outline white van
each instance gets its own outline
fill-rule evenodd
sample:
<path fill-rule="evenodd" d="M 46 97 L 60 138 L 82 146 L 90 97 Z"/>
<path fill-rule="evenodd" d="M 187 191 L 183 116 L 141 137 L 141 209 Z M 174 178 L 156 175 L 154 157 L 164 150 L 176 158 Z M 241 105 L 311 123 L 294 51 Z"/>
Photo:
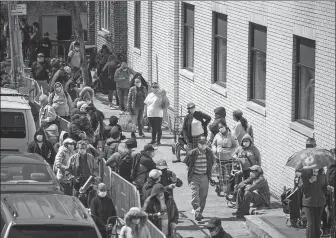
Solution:
<path fill-rule="evenodd" d="M 0 131 L 0 151 L 23 152 L 27 152 L 28 143 L 34 140 L 34 135 L 36 131 L 35 123 L 33 117 L 29 103 L 24 97 L 19 94 L 17 90 L 6 88 L 1 88 L 0 99 L 1 103 L 0 124 L 1 124 Z"/>

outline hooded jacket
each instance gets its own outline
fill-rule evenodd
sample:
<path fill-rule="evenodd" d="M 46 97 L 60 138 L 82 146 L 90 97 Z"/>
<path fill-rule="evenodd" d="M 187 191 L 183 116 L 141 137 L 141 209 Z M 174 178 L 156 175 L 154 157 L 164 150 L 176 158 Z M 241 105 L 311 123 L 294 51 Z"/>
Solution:
<path fill-rule="evenodd" d="M 214 137 L 219 131 L 218 125 L 219 121 L 224 119 L 226 122 L 225 117 L 226 119 L 226 111 L 224 107 L 217 107 L 214 111 L 215 115 L 215 119 L 213 123 L 209 125 L 209 129 L 213 135 Z"/>
<path fill-rule="evenodd" d="M 139 214 L 133 214 L 130 210 L 125 216 L 125 226 L 123 226 L 120 232 L 120 237 L 125 238 L 151 238 L 151 236 L 147 226 L 148 217 L 146 213 L 145 212 L 141 210 Z M 132 223 L 132 216 L 134 216 L 135 215 L 140 217 L 140 224 L 138 225 L 138 229 L 136 229 L 136 225 Z"/>
<path fill-rule="evenodd" d="M 27 152 L 30 153 L 35 153 L 40 155 L 48 162 L 51 167 L 53 167 L 54 162 L 55 158 L 55 152 L 52 144 L 46 138 L 46 136 L 43 130 L 41 129 L 37 131 L 36 132 L 34 136 L 34 141 L 30 142 L 28 145 Z M 42 135 L 43 137 L 42 143 L 40 148 L 37 139 L 37 135 Z"/>
<path fill-rule="evenodd" d="M 94 95 L 94 91 L 91 87 L 87 86 L 85 87 L 83 87 L 79 93 L 79 97 L 81 101 L 84 101 L 89 104 L 91 102 L 92 102 Z"/>
<path fill-rule="evenodd" d="M 70 157 L 74 155 L 76 151 L 72 151 L 63 145 L 61 145 L 56 155 L 55 159 L 54 168 L 55 173 L 56 171 L 56 176 L 58 180 L 61 180 L 65 174 L 65 171 L 67 167 Z"/>
<path fill-rule="evenodd" d="M 57 114 L 53 107 L 47 104 L 43 107 L 40 108 L 39 115 L 39 123 L 40 127 L 43 123 L 50 123 L 56 120 L 57 116 Z"/>
<path fill-rule="evenodd" d="M 242 170 L 245 171 L 247 170 L 254 165 L 259 165 L 260 167 L 260 154 L 259 150 L 255 146 L 252 139 L 250 135 L 246 134 L 242 139 L 241 145 L 240 145 L 234 153 L 235 156 L 236 154 L 242 166 Z M 243 147 L 243 141 L 245 140 L 249 140 L 250 142 L 250 146 L 248 147 L 247 148 Z"/>
<path fill-rule="evenodd" d="M 99 230 L 104 230 L 105 228 L 105 224 L 106 224 L 109 217 L 113 216 L 117 216 L 116 210 L 113 202 L 112 199 L 107 196 L 103 197 L 101 197 L 97 195 L 97 196 L 93 198 L 90 204 L 90 209 L 92 216 L 92 217 L 96 224 Z M 113 225 L 116 223 L 116 219 L 112 219 L 112 223 Z"/>
<path fill-rule="evenodd" d="M 129 89 L 131 85 L 131 82 L 130 75 L 135 75 L 136 72 L 132 69 L 128 67 L 127 68 L 125 71 L 123 69 L 119 68 L 116 70 L 114 77 L 114 81 L 116 82 L 116 87 L 119 88 L 125 89 Z"/>
<path fill-rule="evenodd" d="M 65 131 L 61 131 L 59 138 L 59 142 L 54 145 L 54 149 L 57 154 L 59 149 L 63 144 L 64 140 L 69 137 L 69 133 Z"/>
<path fill-rule="evenodd" d="M 243 182 L 244 184 L 249 185 L 251 185 L 246 189 L 244 190 L 251 192 L 252 192 L 256 191 L 263 199 L 264 200 L 266 205 L 269 205 L 270 203 L 270 192 L 268 183 L 262 173 L 258 178 L 255 179 L 251 178 L 251 177 L 244 181 Z"/>
<path fill-rule="evenodd" d="M 167 208 L 168 218 L 168 225 L 169 229 L 171 226 L 171 222 L 177 224 L 178 222 L 179 215 L 178 213 L 178 209 L 174 200 L 170 193 L 165 190 L 162 184 L 158 186 L 154 186 L 151 193 L 151 196 L 147 198 L 145 202 L 143 207 L 144 211 L 148 214 L 149 220 L 160 230 L 162 230 L 162 226 L 161 219 L 157 217 L 156 213 L 161 212 L 161 207 L 160 202 L 157 198 L 156 195 L 160 193 L 160 192 L 164 192 L 165 202 Z M 167 235 L 171 235 L 171 229 L 170 229 L 169 230 L 169 234 Z"/>
<path fill-rule="evenodd" d="M 145 202 L 147 198 L 151 196 L 153 186 L 157 183 L 155 179 L 154 181 L 150 176 L 147 181 L 145 183 L 142 188 L 142 200 L 143 204 Z"/>
<path fill-rule="evenodd" d="M 120 143 L 118 146 L 118 152 L 115 152 L 111 157 L 107 159 L 106 164 L 106 166 L 110 166 L 113 171 L 117 170 L 117 167 L 118 169 L 120 163 L 120 159 L 123 158 L 127 155 L 131 155 L 128 148 L 127 147 L 125 143 Z"/>
<path fill-rule="evenodd" d="M 61 87 L 61 91 L 58 93 L 54 92 L 50 94 L 48 100 L 48 104 L 52 106 L 55 110 L 58 116 L 62 117 L 65 116 L 69 116 L 72 109 L 72 100 L 69 94 L 68 94 L 64 91 L 63 86 L 61 83 L 55 83 L 54 88 L 55 89 L 57 85 L 60 85 Z"/>
<path fill-rule="evenodd" d="M 193 119 L 195 119 L 201 122 L 204 131 L 204 135 L 207 136 L 207 127 L 210 121 L 211 121 L 211 117 L 208 115 L 200 111 L 195 111 L 192 115 L 191 113 L 187 115 L 186 115 L 184 120 L 183 127 L 183 135 L 186 141 L 192 142 L 192 129 L 191 127 Z"/>
<path fill-rule="evenodd" d="M 85 132 L 87 137 L 92 139 L 94 135 L 94 132 L 92 128 L 91 124 L 89 120 L 86 116 L 85 114 L 78 112 L 74 112 L 74 114 L 71 118 L 71 121 L 69 129 L 69 135 L 73 140 L 77 141 L 81 140 L 81 137 L 79 135 L 83 132 Z"/>

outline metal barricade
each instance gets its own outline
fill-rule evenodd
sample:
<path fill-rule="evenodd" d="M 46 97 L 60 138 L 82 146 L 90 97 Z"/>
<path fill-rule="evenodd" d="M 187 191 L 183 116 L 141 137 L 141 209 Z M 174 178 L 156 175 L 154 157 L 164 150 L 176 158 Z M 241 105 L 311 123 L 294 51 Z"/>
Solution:
<path fill-rule="evenodd" d="M 166 237 L 152 222 L 148 220 L 147 225 L 148 228 L 150 233 L 151 237 L 160 238 L 166 238 Z"/>
<path fill-rule="evenodd" d="M 66 56 L 65 49 L 64 45 L 61 45 L 57 42 L 52 42 L 52 46 L 50 54 L 51 58 L 56 58 L 60 60 L 61 62 L 65 62 L 66 60 Z"/>

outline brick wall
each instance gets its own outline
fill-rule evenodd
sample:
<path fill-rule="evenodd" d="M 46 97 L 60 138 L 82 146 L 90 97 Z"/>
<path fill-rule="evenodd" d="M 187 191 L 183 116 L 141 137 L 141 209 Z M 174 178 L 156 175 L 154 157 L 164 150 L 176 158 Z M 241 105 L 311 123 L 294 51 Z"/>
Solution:
<path fill-rule="evenodd" d="M 88 24 L 88 44 L 94 45 L 96 41 L 96 29 L 95 8 L 96 2 L 90 1 L 88 3 Z"/>
<path fill-rule="evenodd" d="M 188 101 L 194 101 L 199 109 L 213 116 L 213 109 L 218 106 L 224 106 L 227 110 L 227 121 L 229 126 L 233 126 L 232 111 L 239 108 L 243 111 L 244 115 L 253 126 L 255 137 L 255 143 L 261 152 L 262 164 L 273 193 L 279 195 L 284 185 L 292 187 L 293 169 L 285 167 L 286 159 L 295 152 L 304 148 L 308 134 L 314 135 L 320 147 L 330 148 L 335 147 L 335 29 L 335 2 L 306 2 L 300 1 L 270 2 L 214 2 L 187 2 L 195 6 L 194 57 L 194 72 L 193 77 L 185 77 L 184 71 L 180 70 L 179 91 L 179 105 L 183 107 L 183 114 L 187 113 L 185 108 Z M 293 114 L 293 90 L 295 86 L 293 82 L 293 34 L 316 39 L 315 92 L 315 106 L 314 131 L 304 127 L 305 132 L 291 129 Z M 167 90 L 169 99 L 174 100 L 173 60 L 174 12 L 174 2 L 153 2 L 153 82 L 158 78 L 161 86 Z M 251 107 L 247 105 L 248 91 L 248 38 L 249 21 L 267 26 L 266 108 L 261 108 L 255 105 Z M 213 76 L 212 55 L 213 50 L 212 37 L 212 12 L 214 8 L 228 15 L 227 66 L 227 90 L 211 84 L 211 80 Z M 147 32 L 146 13 L 142 13 L 141 26 L 141 54 L 135 53 L 133 49 L 134 14 L 133 9 L 134 3 L 128 2 L 128 54 L 130 63 L 136 70 L 144 72 L 147 68 L 146 64 L 147 60 L 145 50 L 147 39 Z M 146 2 L 142 2 L 141 12 L 146 11 Z M 182 35 L 180 33 L 180 60 L 182 56 L 181 47 Z M 180 26 L 183 20 L 180 13 Z"/>

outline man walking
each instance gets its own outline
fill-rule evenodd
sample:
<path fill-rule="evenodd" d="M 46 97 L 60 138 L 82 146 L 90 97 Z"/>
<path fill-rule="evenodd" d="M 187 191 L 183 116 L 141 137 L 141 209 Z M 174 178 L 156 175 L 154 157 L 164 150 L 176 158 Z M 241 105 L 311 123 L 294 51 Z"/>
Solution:
<path fill-rule="evenodd" d="M 195 219 L 198 221 L 202 220 L 203 218 L 202 214 L 205 207 L 207 196 L 208 194 L 209 182 L 211 178 L 213 162 L 216 160 L 211 150 L 207 147 L 207 143 L 206 139 L 203 135 L 198 142 L 198 147 L 190 151 L 185 158 L 184 162 L 188 167 L 188 182 L 192 191 L 192 199 L 191 203 L 195 212 Z"/>

